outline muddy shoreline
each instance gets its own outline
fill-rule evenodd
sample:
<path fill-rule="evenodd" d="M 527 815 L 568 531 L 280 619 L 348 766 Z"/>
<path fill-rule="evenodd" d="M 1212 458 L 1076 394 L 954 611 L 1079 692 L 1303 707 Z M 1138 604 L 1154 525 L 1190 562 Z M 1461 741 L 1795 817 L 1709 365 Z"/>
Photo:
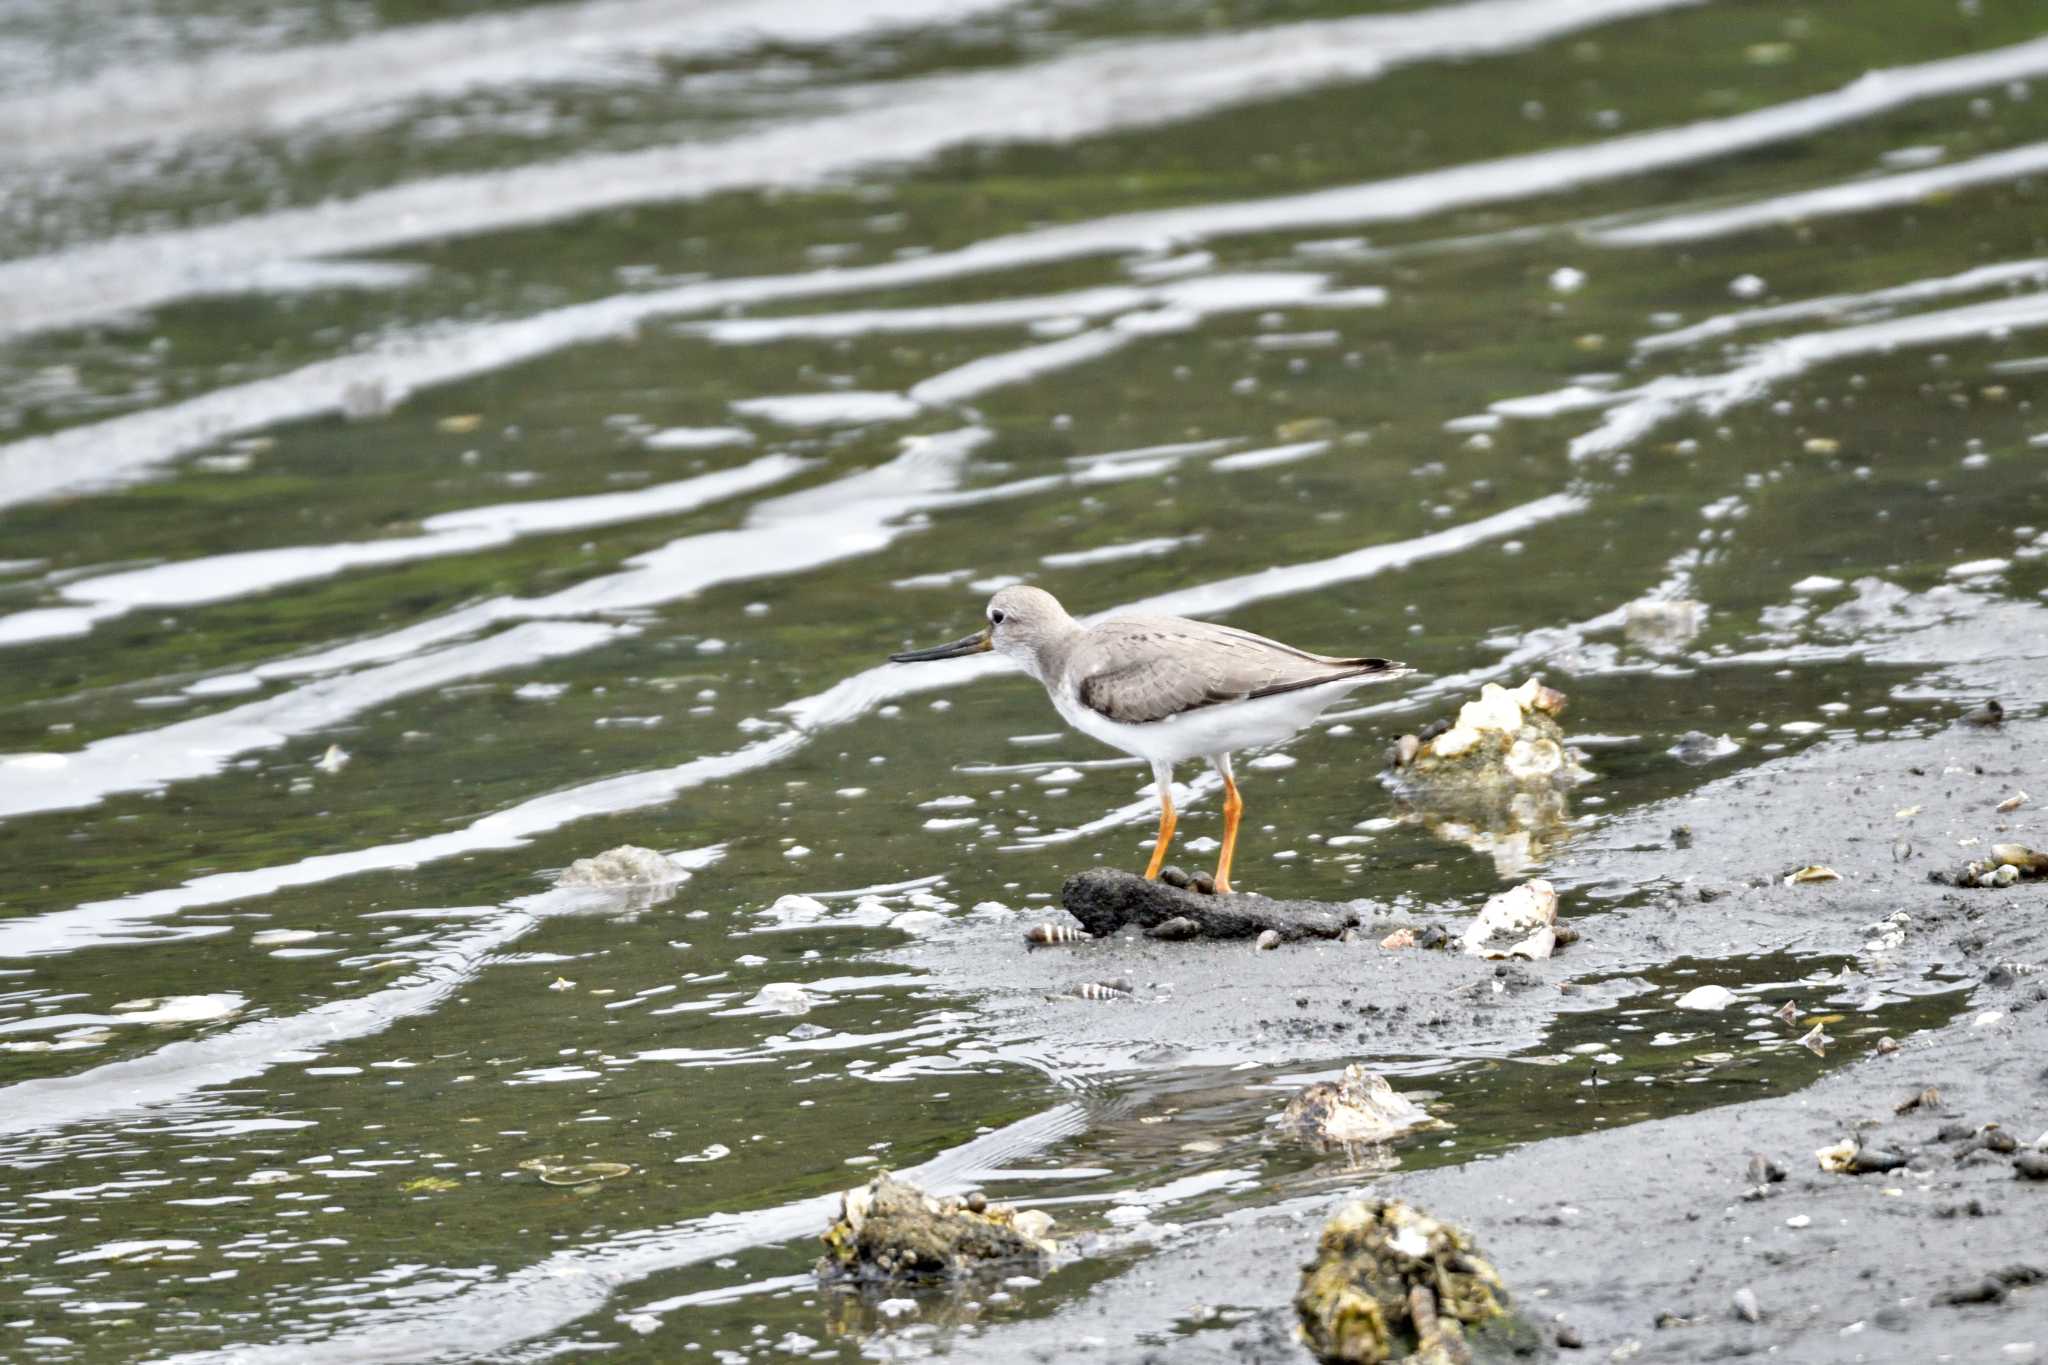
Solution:
<path fill-rule="evenodd" d="M 1769 1098 L 1535 1142 L 1486 1160 L 1383 1177 L 1371 1186 L 1471 1228 L 1530 1314 L 1564 1333 L 1559 1358 L 1700 1361 L 1767 1353 L 1800 1361 L 2029 1360 L 2048 1350 L 2048 1256 L 2042 1250 L 2048 1183 L 2017 1178 L 2011 1158 L 1953 1134 L 1995 1122 L 2025 1150 L 2048 1131 L 2048 886 L 1965 891 L 1930 880 L 1997 840 L 2043 841 L 2035 804 L 1996 810 L 2048 753 L 2048 720 L 2014 719 L 1991 731 L 1960 723 L 1930 736 L 1829 744 L 1710 782 L 1688 797 L 1615 818 L 1550 866 L 1582 941 L 1550 962 L 1501 964 L 1445 953 L 1381 951 L 1370 905 L 1357 943 L 1297 943 L 1270 954 L 1239 944 L 1158 944 L 1130 938 L 1003 963 L 1012 976 L 1085 974 L 1113 961 L 1152 985 L 1112 1011 L 1069 1009 L 1050 1024 L 1186 1060 L 1234 1029 L 1254 1033 L 1267 1055 L 1328 1058 L 1348 1045 L 1361 1057 L 1418 1044 L 1535 1041 L 1567 1011 L 1649 1003 L 1624 974 L 1656 960 L 1834 955 L 1850 963 L 1803 1006 L 1854 1060 L 1814 1063 L 1814 1082 Z M 1288 1302 L 1320 1221 L 1342 1196 L 1317 1194 L 1188 1225 L 1169 1245 L 1049 1319 L 992 1326 L 976 1342 L 983 1359 L 1055 1359 L 1088 1343 L 1115 1359 L 1303 1361 Z M 1954 1018 L 1882 1052 L 1856 1010 L 1820 1003 L 1867 990 L 1873 1002 L 1914 975 L 1954 990 Z M 1814 1152 L 1850 1137 L 1910 1156 L 1904 1169 L 1858 1177 L 1823 1172 Z M 1790 1173 L 1755 1197 L 1748 1166 L 1760 1152 Z M 1838 870 L 1840 881 L 1786 885 L 1786 872 L 1816 862 Z M 1932 1086 L 1941 1100 L 1897 1115 L 1896 1105 Z M 1651 889 L 1625 908 L 1604 909 L 1624 888 Z M 1559 1069 L 1555 1084 L 1580 1086 L 1584 1068 Z"/>

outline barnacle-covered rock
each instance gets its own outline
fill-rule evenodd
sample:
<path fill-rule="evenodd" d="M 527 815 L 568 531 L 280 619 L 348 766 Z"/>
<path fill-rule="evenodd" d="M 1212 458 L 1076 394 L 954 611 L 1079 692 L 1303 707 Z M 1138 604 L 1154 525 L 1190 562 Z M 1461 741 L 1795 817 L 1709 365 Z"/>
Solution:
<path fill-rule="evenodd" d="M 1540 786 L 1569 787 L 1592 776 L 1578 762 L 1579 755 L 1567 746 L 1558 719 L 1566 704 L 1565 696 L 1533 676 L 1515 689 L 1485 683 L 1478 699 L 1464 704 L 1452 726 L 1419 741 L 1409 756 L 1406 745 L 1396 747 L 1395 785 L 1410 789 L 1507 790 Z"/>
<path fill-rule="evenodd" d="M 1418 1105 L 1398 1093 L 1384 1077 L 1353 1062 L 1338 1080 L 1314 1083 L 1290 1100 L 1277 1120 L 1283 1132 L 1298 1139 L 1323 1146 L 1387 1142 L 1409 1131 L 1442 1125 Z"/>
<path fill-rule="evenodd" d="M 1569 834 L 1570 811 L 1565 793 L 1593 776 L 1582 764 L 1583 754 L 1570 747 L 1558 722 L 1566 697 L 1533 677 L 1514 689 L 1486 683 L 1478 699 L 1464 704 L 1453 724 L 1426 727 L 1417 735 L 1405 736 L 1392 748 L 1383 781 L 1405 805 L 1405 819 L 1425 825 L 1434 834 L 1491 856 L 1500 874 L 1511 877 L 1542 858 Z"/>
<path fill-rule="evenodd" d="M 989 1203 L 979 1196 L 935 1198 L 883 1171 L 867 1183 L 843 1193 L 839 1215 L 821 1237 L 828 1251 L 815 1267 L 820 1278 L 850 1277 L 862 1281 L 933 1280 L 958 1278 L 984 1266 L 1019 1262 L 1045 1264 L 1057 1254 L 1058 1246 L 1049 1235 L 1054 1220 L 1042 1211 Z"/>
<path fill-rule="evenodd" d="M 1314 1260 L 1307 1264 L 1295 1300 L 1302 1338 L 1316 1358 L 1331 1365 L 1375 1365 L 1379 1362 L 1406 1361 L 1438 1365 L 1471 1360 L 1467 1332 L 1511 1326 L 1506 1292 L 1496 1272 L 1462 1231 L 1396 1200 L 1367 1200 L 1346 1204 L 1324 1226 Z"/>

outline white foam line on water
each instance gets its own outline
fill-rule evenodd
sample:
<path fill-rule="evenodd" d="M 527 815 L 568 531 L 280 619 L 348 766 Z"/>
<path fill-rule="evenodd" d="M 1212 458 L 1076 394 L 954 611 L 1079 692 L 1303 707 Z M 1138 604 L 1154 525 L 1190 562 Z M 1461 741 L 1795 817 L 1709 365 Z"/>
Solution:
<path fill-rule="evenodd" d="M 368 390 L 393 404 L 420 390 L 506 368 L 570 346 L 617 339 L 652 317 L 883 285 L 919 283 L 932 257 L 893 266 L 691 284 L 670 290 L 614 296 L 505 323 L 488 323 L 388 341 L 356 354 L 313 363 L 291 372 L 213 391 L 180 402 L 0 445 L 0 507 L 66 493 L 117 486 L 228 438 L 343 410 L 348 394 Z M 1310 272 L 1252 272 L 1187 281 L 1145 292 L 1143 301 L 1169 300 L 1201 314 L 1300 304 L 1321 307 L 1371 306 L 1385 299 L 1380 290 L 1327 291 L 1328 276 Z M 903 395 L 812 394 L 743 400 L 737 407 L 793 424 L 879 420 L 912 416 L 919 405 Z M 1034 369 L 992 357 L 926 381 L 936 403 L 951 390 L 981 392 L 993 384 L 1049 371 L 1056 355 L 1086 360 L 1085 347 L 1042 355 Z M 37 639 L 85 632 L 93 617 L 68 613 L 15 622 L 15 629 Z"/>
<path fill-rule="evenodd" d="M 936 331 L 977 330 L 1022 326 L 1053 318 L 1099 319 L 1157 304 L 1163 290 L 1128 286 L 1108 286 L 1053 294 L 921 307 L 848 310 L 828 313 L 760 318 L 739 318 L 684 324 L 678 329 L 726 345 L 754 345 L 791 340 L 832 340 Z"/>
<path fill-rule="evenodd" d="M 1224 456 L 1211 462 L 1211 468 L 1225 472 L 1264 468 L 1301 461 L 1326 453 L 1331 447 L 1330 440 L 1316 440 L 1260 449 Z"/>
<path fill-rule="evenodd" d="M 390 1307 L 360 1312 L 360 1324 L 318 1340 L 230 1346 L 166 1358 L 173 1365 L 347 1362 L 352 1365 L 476 1358 L 505 1351 L 597 1312 L 627 1286 L 655 1275 L 784 1242 L 815 1237 L 838 1212 L 836 1192 L 739 1214 L 714 1214 L 665 1227 L 629 1231 L 593 1245 L 557 1251 L 528 1266 L 480 1282 L 470 1273 L 451 1271 L 434 1284 L 420 1279 L 398 1287 Z M 1087 1128 L 1084 1108 L 1067 1103 L 995 1130 L 898 1174 L 934 1194 L 958 1193 L 990 1180 L 1010 1164 L 1045 1151 Z M 386 1296 L 387 1285 L 365 1284 L 336 1290 L 329 1299 L 356 1305 L 370 1295 Z"/>
<path fill-rule="evenodd" d="M 786 480 L 808 466 L 805 460 L 778 453 L 735 468 L 635 490 L 480 507 L 435 515 L 421 523 L 422 534 L 376 541 L 287 547 L 225 554 L 72 580 L 60 587 L 59 595 L 76 606 L 35 609 L 0 617 L 0 646 L 85 633 L 97 623 L 134 609 L 202 605 L 243 598 L 367 567 L 379 567 L 499 547 L 525 536 L 593 528 L 679 514 Z"/>
<path fill-rule="evenodd" d="M 228 53 L 174 66 L 121 66 L 87 80 L 0 100 L 0 165 L 102 152 L 127 145 L 270 133 L 342 118 L 358 130 L 368 118 L 396 116 L 410 100 L 445 99 L 480 89 L 579 80 L 617 82 L 646 71 L 650 57 L 725 57 L 765 43 L 844 43 L 884 29 L 952 22 L 1012 6 L 1017 0 L 863 0 L 858 5 L 805 0 L 601 0 L 597 3 L 547 5 L 444 22 L 403 24 L 343 41 L 251 53 Z"/>
<path fill-rule="evenodd" d="M 906 452 L 882 466 L 756 504 L 743 528 L 687 537 L 627 561 L 629 568 L 535 600 L 493 599 L 379 638 L 259 667 L 239 677 L 260 681 L 363 669 L 300 684 L 289 692 L 161 728 L 101 739 L 78 751 L 0 756 L 0 817 L 90 805 L 115 792 L 144 790 L 217 772 L 241 754 L 279 745 L 416 691 L 596 647 L 630 630 L 622 625 L 556 619 L 646 609 L 724 582 L 792 573 L 880 549 L 905 530 L 901 519 L 956 490 L 969 453 L 988 438 L 985 430 L 973 428 L 906 442 Z M 513 620 L 525 623 L 478 641 L 465 638 Z M 460 639 L 466 643 L 428 654 L 420 651 Z"/>
<path fill-rule="evenodd" d="M 1600 425 L 1571 441 L 1570 458 L 1580 460 L 1617 452 L 1667 420 L 1690 411 L 1711 416 L 1764 395 L 1772 388 L 1821 366 L 1854 357 L 1934 344 L 1988 339 L 2007 332 L 2048 326 L 2048 293 L 2037 293 L 1889 320 L 1793 336 L 1759 345 L 1737 366 L 1715 375 L 1662 376 L 1638 387 L 1606 394 L 1610 406 Z"/>
<path fill-rule="evenodd" d="M 446 916 L 479 915 L 479 919 L 420 948 L 414 968 L 369 994 L 333 1000 L 300 1013 L 256 1018 L 220 1032 L 168 1044 L 143 1056 L 109 1063 L 69 1075 L 31 1079 L 0 1088 L 0 1136 L 15 1136 L 120 1119 L 183 1101 L 208 1088 L 248 1080 L 273 1068 L 283 1054 L 321 1051 L 335 1044 L 376 1035 L 401 1019 L 426 1014 L 469 985 L 490 959 L 549 917 L 575 913 L 612 913 L 631 903 L 635 889 L 561 888 L 494 907 L 454 907 L 429 913 Z M 720 845 L 668 855 L 683 876 L 712 864 L 724 853 Z"/>
<path fill-rule="evenodd" d="M 1986 265 L 1950 275 L 1860 293 L 1831 295 L 1714 316 L 1692 325 L 1642 337 L 1635 343 L 1636 349 L 1649 354 L 1728 337 L 1739 331 L 1816 318 L 1826 319 L 1853 318 L 1856 314 L 2002 287 L 2024 286 L 2048 287 L 2048 257 Z"/>
<path fill-rule="evenodd" d="M 587 650 L 631 632 L 631 626 L 537 620 L 463 647 L 395 661 L 379 668 L 310 683 L 285 693 L 151 730 L 109 737 L 69 752 L 0 755 L 0 819 L 32 813 L 91 806 L 115 793 L 156 790 L 170 783 L 215 775 L 239 755 L 281 747 L 295 737 L 330 727 L 363 711 L 412 693 L 531 662 Z"/>
<path fill-rule="evenodd" d="M 151 929 L 154 922 L 191 908 L 234 902 L 370 872 L 410 869 L 445 858 L 518 847 L 574 821 L 643 808 L 670 800 L 682 791 L 766 766 L 803 748 L 804 737 L 787 731 L 726 754 L 699 758 L 670 769 L 624 775 L 541 796 L 444 833 L 342 853 L 318 855 L 280 866 L 206 875 L 179 886 L 79 906 L 45 915 L 0 921 L 0 960 L 58 954 L 93 946 L 156 942 L 177 934 Z"/>
<path fill-rule="evenodd" d="M 1918 203 L 1933 195 L 2035 175 L 2048 168 L 2048 142 L 2036 143 L 1933 169 L 1867 179 L 1720 209 L 1674 215 L 1636 224 L 1588 230 L 1588 239 L 1606 246 L 1639 247 L 1698 241 L 1769 227 L 1790 225 L 1820 217 L 1845 215 Z"/>
<path fill-rule="evenodd" d="M 765 768 L 801 750 L 817 735 L 904 696 L 960 685 L 1007 670 L 1007 659 L 984 655 L 920 665 L 881 664 L 780 708 L 797 727 L 726 754 L 701 757 L 672 768 L 623 775 L 541 796 L 442 834 L 347 853 L 323 855 L 280 866 L 204 876 L 178 886 L 0 922 L 0 960 L 64 952 L 132 940 L 150 925 L 185 910 L 260 897 L 283 889 L 521 844 L 574 821 L 662 804 L 691 788 Z M 1411 540 L 1371 547 L 1311 564 L 1275 568 L 1130 604 L 1122 610 L 1211 613 L 1284 594 L 1318 589 L 1436 557 L 1585 509 L 1583 497 L 1555 493 L 1476 522 Z"/>
<path fill-rule="evenodd" d="M 1138 558 L 1152 558 L 1170 554 L 1177 550 L 1198 542 L 1202 538 L 1198 533 L 1182 536 L 1160 537 L 1116 543 L 1085 550 L 1046 554 L 1039 561 L 1048 568 L 1069 568 L 1084 567 Z"/>
<path fill-rule="evenodd" d="M 1165 123 L 1338 82 L 1371 79 L 1398 65 L 1509 52 L 1594 25 L 1694 5 L 1700 0 L 1472 0 L 1408 13 L 1316 21 L 1195 37 L 1105 42 L 1027 66 L 913 78 L 841 93 L 842 108 L 822 117 L 779 124 L 718 142 L 595 155 L 507 170 L 421 179 L 357 196 L 194 228 L 123 237 L 0 265 L 0 337 L 78 324 L 202 293 L 266 260 L 362 254 L 411 243 L 538 225 L 605 210 L 747 188 L 798 187 L 822 184 L 859 166 L 911 163 L 966 142 L 1029 140 L 1054 143 Z M 1167 224 L 1217 215 L 1218 231 L 1251 231 L 1268 216 L 1255 208 L 1130 217 L 1033 234 L 1001 245 L 988 260 L 970 249 L 887 266 L 903 278 L 938 278 L 1114 250 L 1143 250 L 1174 237 Z M 1610 175 L 1637 168 L 1617 161 Z"/>
<path fill-rule="evenodd" d="M 1070 337 L 978 358 L 912 386 L 910 396 L 921 404 L 936 405 L 958 403 L 1000 387 L 1031 381 L 1057 371 L 1105 357 L 1138 339 L 1133 332 L 1112 327 L 1083 332 Z"/>

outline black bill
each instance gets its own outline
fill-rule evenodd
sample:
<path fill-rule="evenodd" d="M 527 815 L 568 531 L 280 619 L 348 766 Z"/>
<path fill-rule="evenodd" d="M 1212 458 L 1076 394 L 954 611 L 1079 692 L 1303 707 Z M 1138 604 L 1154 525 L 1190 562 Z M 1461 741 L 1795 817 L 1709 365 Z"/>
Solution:
<path fill-rule="evenodd" d="M 899 653 L 890 655 L 890 662 L 907 663 L 941 660 L 964 656 L 988 651 L 992 646 L 991 632 L 984 630 L 954 642 L 930 648 Z"/>

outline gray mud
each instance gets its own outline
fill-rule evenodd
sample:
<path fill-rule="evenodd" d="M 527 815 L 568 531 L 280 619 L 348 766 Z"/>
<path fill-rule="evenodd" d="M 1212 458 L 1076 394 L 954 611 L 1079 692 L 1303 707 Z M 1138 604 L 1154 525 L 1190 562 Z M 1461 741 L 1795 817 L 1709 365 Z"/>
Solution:
<path fill-rule="evenodd" d="M 1652 1005 L 1659 988 L 1640 974 L 1676 959 L 1719 960 L 1752 1016 L 1787 999 L 1824 1024 L 1837 1066 L 1809 1059 L 1816 1081 L 1756 1100 L 1641 1122 L 1628 1095 L 1594 1091 L 1614 1117 L 1483 1161 L 1390 1175 L 1374 1187 L 1471 1229 L 1534 1318 L 1570 1324 L 1588 1359 L 1705 1360 L 1764 1353 L 1800 1362 L 2029 1359 L 2019 1342 L 2048 1346 L 2048 1183 L 2016 1178 L 2012 1157 L 1936 1133 L 1997 1123 L 2025 1148 L 2048 1131 L 2048 899 L 2040 884 L 1967 891 L 1933 883 L 1927 873 L 1961 860 L 1963 840 L 2036 839 L 2037 818 L 1993 810 L 2048 750 L 2048 720 L 1874 743 L 1831 743 L 1706 785 L 1689 797 L 1616 820 L 1549 870 L 1582 941 L 1549 962 L 1501 964 L 1444 952 L 1381 951 L 1368 925 L 1360 941 L 1257 954 L 1246 945 L 1112 940 L 1083 947 L 1065 971 L 1123 970 L 1154 984 L 1109 1014 L 1077 1009 L 1046 1023 L 1053 1036 L 1148 1057 L 1252 1052 L 1263 1059 L 1426 1050 L 1506 1053 L 1536 1044 L 1571 1011 Z M 1058 1359 L 1078 1341 L 1108 1342 L 1110 1356 L 1184 1359 L 1303 1361 L 1287 1302 L 1332 1198 L 1318 1194 L 1203 1220 L 1054 1319 L 1010 1324 L 981 1338 L 989 1358 Z M 1944 991 L 1957 1014 L 1880 1054 L 1884 1002 L 1899 990 Z M 1910 1156 L 1906 1168 L 1880 1175 L 1825 1174 L 1813 1153 L 1850 1136 Z M 1745 994 L 1741 968 L 1785 954 L 1843 961 L 1836 972 Z M 947 972 L 979 960 L 1022 992 L 1021 975 L 1061 976 L 1057 957 L 1019 951 L 948 961 Z M 1753 1199 L 1746 1166 L 1760 1152 L 1790 1174 Z M 1817 861 L 1837 869 L 1841 881 L 1786 886 L 1784 874 Z M 1942 1103 L 1896 1115 L 1894 1106 L 1931 1086 Z M 1761 1311 L 1752 1323 L 1734 1305 L 1746 1287 Z"/>

